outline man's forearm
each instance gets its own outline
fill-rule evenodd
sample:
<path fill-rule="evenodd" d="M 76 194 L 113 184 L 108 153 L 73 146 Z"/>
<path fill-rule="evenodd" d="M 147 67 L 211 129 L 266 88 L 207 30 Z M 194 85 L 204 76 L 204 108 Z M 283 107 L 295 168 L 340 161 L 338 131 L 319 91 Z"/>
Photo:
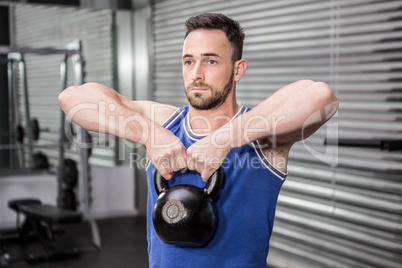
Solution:
<path fill-rule="evenodd" d="M 151 121 L 147 118 L 133 111 L 125 106 L 120 99 L 118 93 L 111 89 L 101 85 L 89 83 L 78 87 L 70 87 L 63 91 L 59 96 L 59 101 L 61 106 L 67 117 L 80 126 L 88 130 L 103 133 L 115 135 L 137 143 L 145 144 L 151 128 Z"/>
<path fill-rule="evenodd" d="M 230 145 L 232 148 L 241 146 L 256 140 L 267 138 L 274 145 L 284 143 L 293 143 L 306 138 L 316 131 L 319 127 L 329 120 L 336 111 L 338 106 L 337 98 L 329 87 L 324 83 L 307 80 L 302 80 L 286 86 L 282 88 L 248 112 L 236 118 L 219 131 L 230 133 Z"/>

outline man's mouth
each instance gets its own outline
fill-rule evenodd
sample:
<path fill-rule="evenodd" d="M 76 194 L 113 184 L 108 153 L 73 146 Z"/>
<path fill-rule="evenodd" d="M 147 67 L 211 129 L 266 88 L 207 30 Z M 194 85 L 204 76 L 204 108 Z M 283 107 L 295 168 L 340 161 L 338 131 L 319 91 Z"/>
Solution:
<path fill-rule="evenodd" d="M 191 88 L 191 91 L 200 92 L 209 90 L 206 88 L 198 87 L 195 87 Z"/>

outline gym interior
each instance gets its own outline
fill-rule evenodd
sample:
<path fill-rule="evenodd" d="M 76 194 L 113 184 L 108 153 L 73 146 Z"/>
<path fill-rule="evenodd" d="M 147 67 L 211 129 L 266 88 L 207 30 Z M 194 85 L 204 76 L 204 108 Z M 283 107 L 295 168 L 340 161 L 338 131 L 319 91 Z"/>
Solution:
<path fill-rule="evenodd" d="M 266 267 L 278 268 L 293 267 L 363 267 L 402 268 L 402 0 L 355 0 L 251 1 L 221 0 L 190 1 L 186 0 L 59 0 L 0 1 L 0 267 L 148 267 L 146 227 L 147 182 L 145 172 L 147 160 L 143 147 L 114 136 L 88 131 L 69 121 L 61 111 L 58 101 L 58 94 L 69 86 L 90 82 L 98 82 L 113 88 L 129 99 L 154 101 L 182 107 L 188 104 L 182 87 L 181 54 L 186 18 L 204 12 L 220 12 L 240 22 L 246 34 L 243 57 L 248 61 L 247 74 L 237 86 L 237 97 L 240 104 L 252 108 L 279 88 L 294 81 L 305 78 L 327 82 L 339 98 L 339 109 L 335 116 L 311 137 L 294 145 L 289 156 L 288 176 L 280 192 Z"/>

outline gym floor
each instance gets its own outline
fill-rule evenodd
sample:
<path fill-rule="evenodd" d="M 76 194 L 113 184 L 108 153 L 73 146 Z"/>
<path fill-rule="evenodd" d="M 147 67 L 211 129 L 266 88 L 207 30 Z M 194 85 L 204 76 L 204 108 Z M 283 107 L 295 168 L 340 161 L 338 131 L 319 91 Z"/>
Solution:
<path fill-rule="evenodd" d="M 71 259 L 37 264 L 28 264 L 23 261 L 14 262 L 8 267 L 13 268 L 25 268 L 32 267 L 39 268 L 43 267 L 58 268 L 66 267 L 83 268 L 108 268 L 113 267 L 117 268 L 140 267 L 148 267 L 147 243 L 146 238 L 146 218 L 140 216 L 136 217 L 127 217 L 97 220 L 98 227 L 102 241 L 102 250 L 97 251 L 92 244 L 91 230 L 87 222 L 76 224 L 63 225 L 57 236 L 57 240 L 59 244 L 69 247 L 77 246 L 82 252 L 80 257 Z M 21 254 L 18 244 L 8 244 L 7 248 L 10 254 L 15 257 Z M 32 243 L 29 247 L 30 252 L 40 249 L 37 244 Z"/>

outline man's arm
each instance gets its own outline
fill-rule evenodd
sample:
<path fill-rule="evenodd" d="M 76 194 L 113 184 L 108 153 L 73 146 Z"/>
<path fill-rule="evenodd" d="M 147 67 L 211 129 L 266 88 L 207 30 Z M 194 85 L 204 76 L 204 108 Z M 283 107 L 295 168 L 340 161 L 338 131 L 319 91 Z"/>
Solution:
<path fill-rule="evenodd" d="M 224 160 L 231 149 L 242 146 L 256 140 L 264 141 L 271 148 L 289 150 L 294 143 L 310 136 L 335 114 L 339 105 L 336 97 L 330 87 L 325 83 L 308 80 L 301 80 L 288 85 L 281 88 L 250 111 L 238 117 L 208 136 L 194 144 L 188 149 L 187 154 L 189 161 L 188 168 L 196 170 L 201 173 L 201 177 L 206 181 Z"/>
<path fill-rule="evenodd" d="M 185 147 L 175 135 L 160 125 L 178 108 L 149 101 L 132 101 L 119 94 L 114 90 L 106 86 L 96 83 L 87 83 L 81 86 L 70 87 L 64 90 L 59 96 L 60 106 L 68 118 L 82 127 L 92 131 L 115 135 L 133 142 L 143 144 L 146 148 L 147 154 L 151 161 L 165 178 L 169 179 L 175 171 L 185 168 L 186 154 Z"/>
<path fill-rule="evenodd" d="M 255 140 L 266 138 L 269 146 L 274 147 L 285 145 L 291 145 L 298 141 L 305 139 L 315 132 L 334 115 L 338 107 L 338 102 L 336 97 L 331 88 L 326 84 L 322 82 L 316 82 L 309 80 L 301 80 L 283 87 L 276 92 L 270 97 L 266 99 L 249 112 L 242 115 L 233 122 L 233 130 L 237 127 L 241 129 L 240 133 L 234 133 L 232 141 L 232 147 L 239 147 Z"/>

